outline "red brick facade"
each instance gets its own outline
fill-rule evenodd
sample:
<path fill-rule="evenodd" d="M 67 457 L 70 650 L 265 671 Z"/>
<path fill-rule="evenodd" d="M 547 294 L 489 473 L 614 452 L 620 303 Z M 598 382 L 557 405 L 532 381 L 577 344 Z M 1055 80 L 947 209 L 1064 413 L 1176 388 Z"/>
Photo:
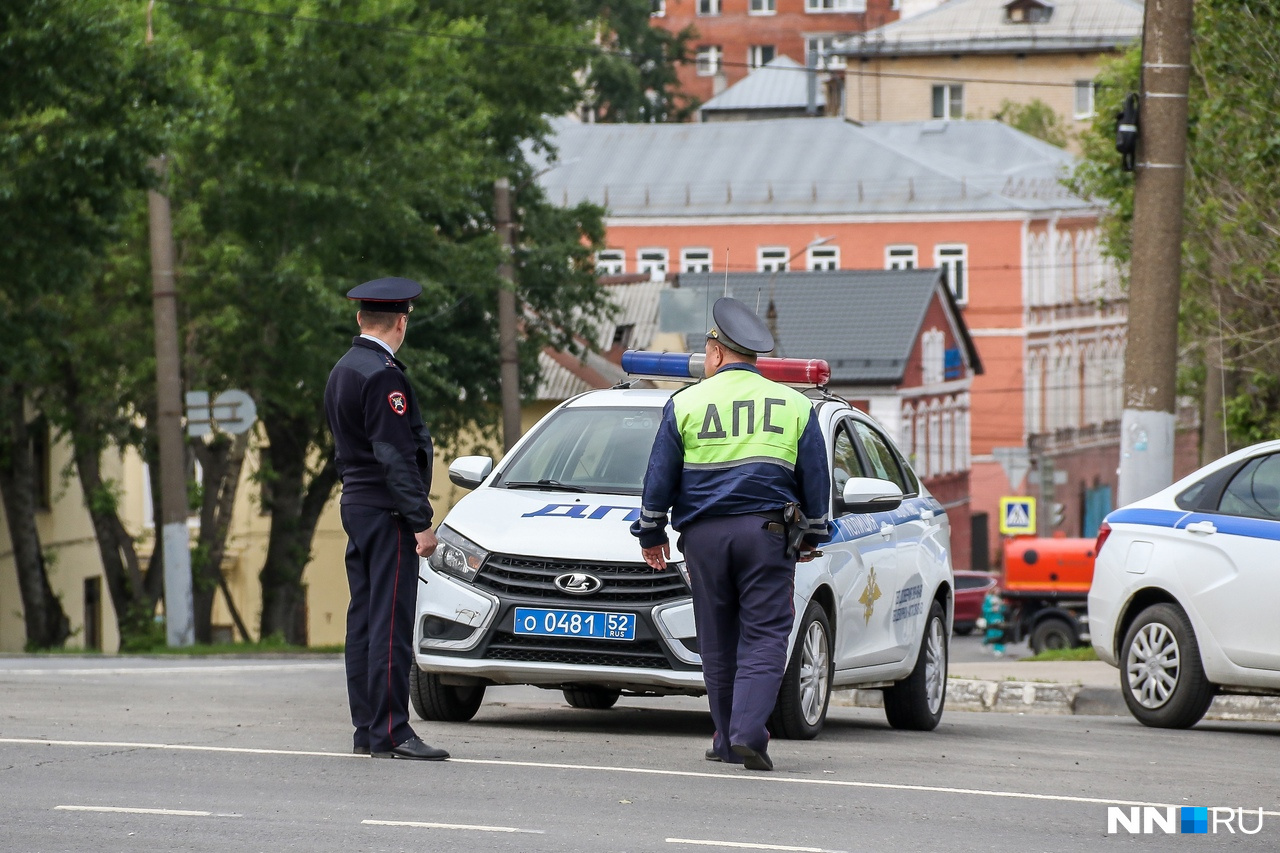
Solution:
<path fill-rule="evenodd" d="M 762 50 L 764 62 L 777 55 L 785 55 L 799 63 L 806 64 L 806 40 L 860 32 L 897 20 L 894 0 L 871 0 L 846 2 L 842 0 L 666 0 L 664 13 L 651 17 L 652 25 L 675 33 L 691 25 L 699 35 L 691 42 L 692 54 L 706 47 L 719 47 L 719 78 L 704 64 L 701 71 L 693 64 L 679 68 L 680 83 L 685 92 L 703 102 L 744 78 L 750 70 L 753 48 L 772 48 L 772 56 Z M 837 6 L 866 9 L 858 12 L 837 11 L 824 8 Z M 700 10 L 719 10 L 717 14 L 700 14 Z"/>

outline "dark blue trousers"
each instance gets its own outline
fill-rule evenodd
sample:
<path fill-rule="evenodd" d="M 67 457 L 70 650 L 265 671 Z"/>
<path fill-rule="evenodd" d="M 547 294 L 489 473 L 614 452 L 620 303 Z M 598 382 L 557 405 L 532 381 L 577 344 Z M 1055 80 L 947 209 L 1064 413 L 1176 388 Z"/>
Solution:
<path fill-rule="evenodd" d="M 770 739 L 765 725 L 776 703 L 786 664 L 786 643 L 794 621 L 795 562 L 786 560 L 784 536 L 764 530 L 765 519 L 752 515 L 700 518 L 682 531 L 680 545 L 691 579 L 697 634 L 711 714 L 716 730 L 712 747 L 727 762 L 742 763 L 729 747 L 740 743 L 763 752 Z"/>
<path fill-rule="evenodd" d="M 349 701 L 354 729 L 353 746 L 367 746 L 374 752 L 386 752 L 415 735 L 408 718 L 409 668 L 413 664 L 412 641 L 418 579 L 418 556 L 412 531 L 387 508 L 341 505 L 341 519 L 349 540 L 346 552 L 346 566 L 351 598 L 348 611 L 345 654 Z"/>

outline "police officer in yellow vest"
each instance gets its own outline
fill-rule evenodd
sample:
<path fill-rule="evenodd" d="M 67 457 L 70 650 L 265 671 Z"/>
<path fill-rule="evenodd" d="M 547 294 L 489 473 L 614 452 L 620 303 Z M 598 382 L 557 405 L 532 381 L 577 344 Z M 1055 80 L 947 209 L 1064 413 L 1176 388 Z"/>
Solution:
<path fill-rule="evenodd" d="M 754 770 L 772 770 L 766 723 L 775 705 L 786 664 L 786 645 L 794 619 L 795 553 L 788 553 L 783 515 L 786 505 L 798 503 L 807 524 L 797 559 L 807 561 L 813 548 L 827 538 L 831 488 L 824 442 L 811 402 L 798 391 L 763 378 L 755 367 L 757 354 L 772 351 L 775 342 L 766 324 L 741 301 L 725 297 L 714 303 L 712 328 L 706 336 L 705 381 L 677 392 L 666 405 L 646 472 L 640 518 L 632 526 L 647 564 L 662 570 L 671 554 L 666 530 L 668 509 L 691 580 L 697 635 L 715 733 L 706 759 L 742 764 Z"/>

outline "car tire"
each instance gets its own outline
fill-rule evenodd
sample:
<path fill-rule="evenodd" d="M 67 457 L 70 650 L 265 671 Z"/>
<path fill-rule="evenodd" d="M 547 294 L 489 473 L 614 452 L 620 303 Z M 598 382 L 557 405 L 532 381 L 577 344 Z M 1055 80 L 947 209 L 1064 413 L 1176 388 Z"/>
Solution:
<path fill-rule="evenodd" d="M 1033 653 L 1038 654 L 1047 650 L 1056 650 L 1073 648 L 1079 644 L 1078 635 L 1074 627 L 1067 620 L 1057 617 L 1048 617 L 1037 622 L 1030 635 L 1029 644 Z"/>
<path fill-rule="evenodd" d="M 829 619 L 823 607 L 817 601 L 810 601 L 805 611 L 788 667 L 784 674 L 777 701 L 768 723 L 769 730 L 774 736 L 785 739 L 806 740 L 815 738 L 823 728 L 831 695 L 834 663 L 832 634 Z"/>
<path fill-rule="evenodd" d="M 953 634 L 957 636 L 968 636 L 973 633 L 976 626 L 974 622 L 965 622 L 963 623 L 958 623 L 953 626 Z"/>
<path fill-rule="evenodd" d="M 439 675 L 423 671 L 415 664 L 410 671 L 410 698 L 415 711 L 423 720 L 437 722 L 466 722 L 474 717 L 482 703 L 486 689 L 484 684 L 469 686 L 458 686 L 442 684 Z"/>
<path fill-rule="evenodd" d="M 941 605 L 935 600 L 929 610 L 916 663 L 910 675 L 884 690 L 884 707 L 887 720 L 892 728 L 921 731 L 933 730 L 941 719 L 945 703 L 948 655 L 945 616 Z"/>
<path fill-rule="evenodd" d="M 596 710 L 606 710 L 612 708 L 620 698 L 620 691 L 603 688 L 587 686 L 583 687 L 567 688 L 562 691 L 566 702 L 574 708 Z"/>
<path fill-rule="evenodd" d="M 1157 728 L 1189 728 L 1202 719 L 1213 699 L 1215 688 L 1208 680 L 1202 665 L 1197 639 L 1187 616 L 1179 606 L 1161 602 L 1144 609 L 1127 629 L 1120 653 L 1122 695 L 1133 716 L 1144 725 Z"/>

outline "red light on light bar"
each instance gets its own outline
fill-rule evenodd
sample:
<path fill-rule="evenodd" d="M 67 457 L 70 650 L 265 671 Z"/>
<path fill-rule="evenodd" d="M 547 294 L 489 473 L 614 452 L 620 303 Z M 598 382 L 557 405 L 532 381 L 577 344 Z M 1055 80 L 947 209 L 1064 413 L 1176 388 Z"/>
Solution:
<path fill-rule="evenodd" d="M 756 366 L 762 375 L 771 380 L 786 384 L 825 386 L 829 382 L 831 370 L 827 361 L 819 359 L 777 358 L 761 357 L 757 359 Z"/>

